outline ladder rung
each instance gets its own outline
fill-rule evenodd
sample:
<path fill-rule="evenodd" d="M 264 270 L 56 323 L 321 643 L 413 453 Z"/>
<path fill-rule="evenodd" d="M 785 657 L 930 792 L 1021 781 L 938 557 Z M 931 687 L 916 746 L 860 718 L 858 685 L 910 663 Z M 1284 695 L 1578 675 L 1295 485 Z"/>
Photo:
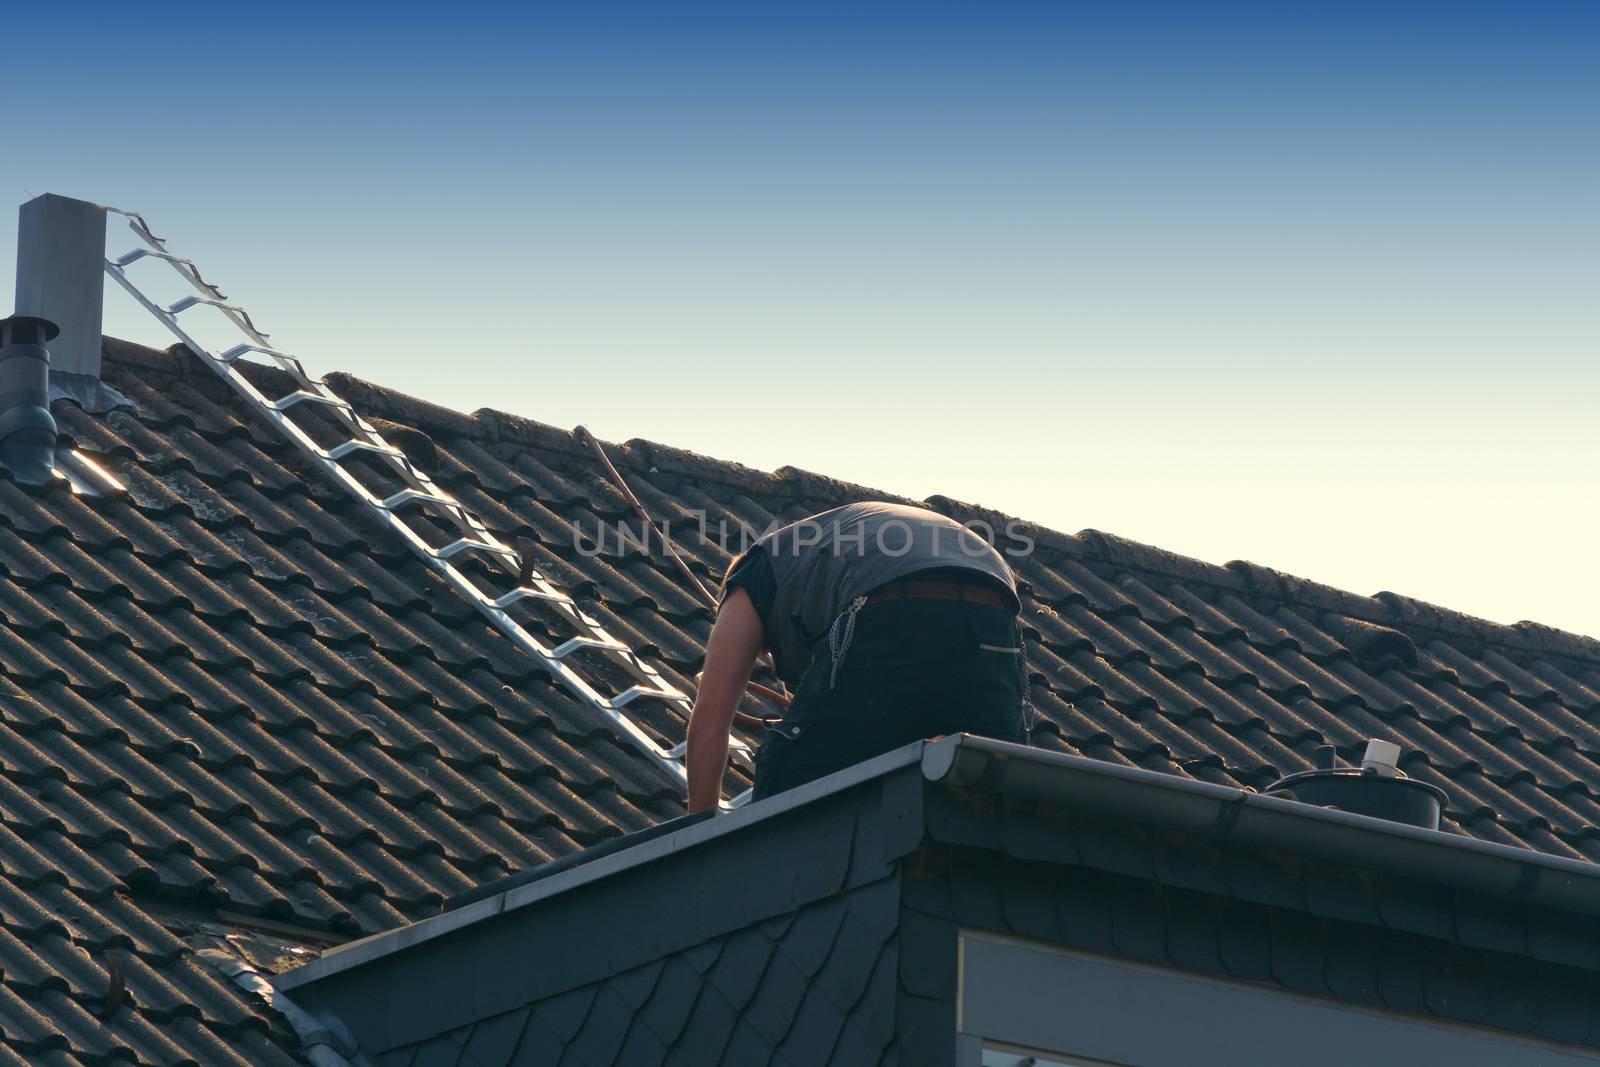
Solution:
<path fill-rule="evenodd" d="M 298 390 L 272 402 L 270 406 L 280 412 L 285 411 L 301 403 L 312 403 L 321 404 L 346 410 L 351 410 L 350 404 L 338 398 L 304 390 Z"/>
<path fill-rule="evenodd" d="M 635 685 L 621 692 L 610 700 L 611 708 L 618 709 L 638 699 L 649 698 L 658 698 L 669 701 L 687 701 L 686 695 L 663 683 L 661 687 Z"/>
<path fill-rule="evenodd" d="M 554 659 L 561 660 L 581 649 L 587 648 L 631 654 L 631 649 L 621 642 L 610 638 L 604 639 L 582 636 L 577 636 L 567 640 L 552 650 L 551 654 Z M 613 699 L 612 707 L 618 706 Z"/>
<path fill-rule="evenodd" d="M 463 506 L 453 498 L 442 494 L 436 494 L 413 488 L 407 488 L 379 502 L 379 506 L 388 511 L 392 511 L 412 502 L 437 504 L 441 506 L 459 508 Z"/>
<path fill-rule="evenodd" d="M 362 451 L 404 459 L 405 457 L 402 451 L 391 446 L 357 439 L 353 439 L 344 442 L 330 450 L 323 451 L 324 456 L 331 460 L 339 460 L 353 452 Z"/>
<path fill-rule="evenodd" d="M 474 538 L 462 537 L 438 549 L 429 549 L 430 555 L 443 560 L 449 559 L 463 552 L 476 551 L 507 557 L 514 557 L 515 553 L 511 549 Z"/>
<path fill-rule="evenodd" d="M 193 295 L 184 297 L 167 307 L 168 314 L 175 315 L 196 306 L 212 306 L 224 311 L 235 312 L 244 314 L 243 308 L 220 299 Z"/>
<path fill-rule="evenodd" d="M 225 363 L 230 363 L 247 354 L 254 353 L 285 360 L 295 360 L 292 356 L 274 349 L 256 344 L 244 343 L 234 346 L 217 356 L 218 361 Z"/>
<path fill-rule="evenodd" d="M 137 248 L 114 260 L 117 267 L 125 267 L 145 257 L 165 260 L 171 263 L 192 267 L 196 266 L 192 261 L 169 253 L 149 248 Z"/>
<path fill-rule="evenodd" d="M 558 604 L 569 605 L 573 603 L 573 599 L 567 594 L 556 592 L 546 592 L 528 587 L 519 587 L 499 597 L 493 602 L 495 607 L 503 609 L 524 599 L 535 599 Z"/>
<path fill-rule="evenodd" d="M 753 770 L 753 754 L 748 744 L 737 737 L 730 734 L 729 741 L 729 752 L 740 765 Z M 675 760 L 680 760 L 685 757 L 687 750 L 687 740 L 666 751 L 668 757 Z"/>

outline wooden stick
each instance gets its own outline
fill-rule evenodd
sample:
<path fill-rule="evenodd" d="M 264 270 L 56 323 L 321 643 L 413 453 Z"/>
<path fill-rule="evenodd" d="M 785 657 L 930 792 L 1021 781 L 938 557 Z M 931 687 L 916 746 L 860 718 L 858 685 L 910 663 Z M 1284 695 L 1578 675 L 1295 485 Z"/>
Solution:
<path fill-rule="evenodd" d="M 633 492 L 620 472 L 613 464 L 599 440 L 581 424 L 573 431 L 576 438 L 590 446 L 610 476 L 611 484 L 624 495 L 649 530 L 655 533 L 661 541 L 668 556 L 699 593 L 706 604 L 715 611 L 717 604 L 716 597 L 689 567 L 685 560 L 677 554 L 668 538 L 661 531 L 646 508 Z M 746 690 L 770 699 L 785 710 L 789 705 L 789 698 L 782 693 L 754 681 L 748 681 Z M 765 725 L 765 719 L 735 711 L 735 719 L 746 725 Z"/>

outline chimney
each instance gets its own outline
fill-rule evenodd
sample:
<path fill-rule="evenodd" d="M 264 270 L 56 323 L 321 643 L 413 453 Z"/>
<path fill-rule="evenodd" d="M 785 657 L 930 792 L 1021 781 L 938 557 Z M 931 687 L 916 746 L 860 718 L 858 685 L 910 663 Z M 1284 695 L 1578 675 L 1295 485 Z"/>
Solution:
<path fill-rule="evenodd" d="M 91 412 L 105 411 L 126 399 L 100 382 L 106 229 L 106 209 L 99 205 L 47 193 L 23 204 L 19 211 L 15 305 L 17 315 L 46 319 L 60 328 L 51 348 L 50 397 L 70 398 Z"/>
<path fill-rule="evenodd" d="M 49 409 L 50 354 L 44 345 L 59 332 L 54 324 L 42 318 L 20 315 L 0 320 L 0 467 L 10 470 L 19 483 L 48 484 L 55 476 L 57 425 Z"/>

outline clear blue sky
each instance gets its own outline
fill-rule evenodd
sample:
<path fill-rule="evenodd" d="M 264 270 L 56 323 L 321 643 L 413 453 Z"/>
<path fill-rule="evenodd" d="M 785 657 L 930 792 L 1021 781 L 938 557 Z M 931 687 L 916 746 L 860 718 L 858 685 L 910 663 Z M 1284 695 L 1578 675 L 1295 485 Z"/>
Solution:
<path fill-rule="evenodd" d="M 1050 4 L 680 7 L 485 7 L 464 3 L 340 13 L 294 4 L 243 10 L 34 5 L 7 15 L 5 195 L 51 191 L 139 210 L 316 370 L 343 369 L 460 409 L 492 406 L 616 439 L 648 437 L 765 468 L 793 464 L 916 497 L 941 491 L 1066 530 L 1099 528 L 1216 562 L 1241 557 L 1363 593 L 1391 589 L 1505 622 L 1525 618 L 1600 635 L 1600 570 L 1595 559 L 1600 457 L 1600 4 Z M 161 329 L 113 290 L 107 332 L 166 345 Z M 0 246 L 11 247 L 15 214 L 0 212 Z"/>

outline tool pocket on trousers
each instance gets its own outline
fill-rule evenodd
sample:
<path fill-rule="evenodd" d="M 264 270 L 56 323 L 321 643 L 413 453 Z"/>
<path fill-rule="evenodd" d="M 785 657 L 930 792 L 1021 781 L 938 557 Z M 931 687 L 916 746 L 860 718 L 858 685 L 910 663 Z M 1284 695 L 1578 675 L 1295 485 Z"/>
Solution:
<path fill-rule="evenodd" d="M 995 656 L 1020 657 L 1023 653 L 1018 624 L 1008 611 L 998 608 L 983 606 L 973 606 L 965 612 L 969 638 L 975 651 L 984 657 Z"/>
<path fill-rule="evenodd" d="M 939 602 L 908 600 L 870 606 L 859 614 L 851 643 L 839 672 L 840 681 L 848 676 L 873 675 L 886 671 L 915 670 L 960 653 L 961 635 L 959 628 L 940 626 L 929 621 L 938 617 Z M 819 655 L 825 660 L 829 658 L 828 643 L 820 642 Z"/>
<path fill-rule="evenodd" d="M 825 704 L 832 664 L 827 644 L 823 642 L 795 691 L 792 700 L 782 719 L 768 725 L 768 745 L 778 748 L 787 742 L 797 740 L 812 726 Z"/>

